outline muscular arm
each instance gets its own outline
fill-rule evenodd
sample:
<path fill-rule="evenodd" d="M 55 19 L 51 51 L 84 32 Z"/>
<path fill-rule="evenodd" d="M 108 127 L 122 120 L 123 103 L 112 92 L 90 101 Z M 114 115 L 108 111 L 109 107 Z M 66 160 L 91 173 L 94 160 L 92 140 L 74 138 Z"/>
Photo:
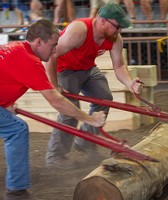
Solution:
<path fill-rule="evenodd" d="M 45 66 L 47 74 L 50 80 L 56 88 L 58 88 L 56 77 L 56 60 L 59 56 L 63 55 L 69 51 L 82 45 L 85 39 L 87 31 L 87 29 L 84 23 L 82 22 L 74 22 L 73 24 L 68 27 L 66 31 L 60 38 L 55 52 L 49 61 L 49 62 L 45 63 Z M 67 99 L 63 96 L 61 94 L 57 89 L 52 89 L 50 90 L 46 90 L 40 91 L 42 94 L 48 101 L 51 105 L 52 106 L 61 113 L 68 116 L 72 117 L 96 127 L 102 126 L 104 123 L 105 118 L 105 114 L 101 111 L 96 113 L 93 113 L 91 116 L 82 111 L 73 104 Z"/>
<path fill-rule="evenodd" d="M 119 33 L 116 42 L 114 42 L 112 50 L 110 51 L 110 55 L 112 60 L 113 66 L 115 73 L 116 76 L 118 80 L 124 84 L 131 92 L 134 92 L 139 93 L 140 91 L 140 87 L 141 85 L 138 80 L 141 80 L 138 77 L 133 80 L 128 70 L 127 66 L 124 62 L 123 56 L 122 54 L 123 46 L 123 42 L 122 38 L 120 34 Z"/>
<path fill-rule="evenodd" d="M 56 72 L 56 67 L 57 63 L 56 61 L 58 57 L 63 55 L 73 49 L 80 47 L 83 43 L 86 37 L 87 31 L 86 25 L 82 22 L 76 21 L 74 22 L 68 26 L 65 32 L 59 39 L 58 44 L 56 47 L 56 51 L 47 63 L 43 63 L 46 69 L 47 74 L 49 79 L 55 87 L 57 87 Z"/>
<path fill-rule="evenodd" d="M 101 126 L 104 124 L 105 116 L 102 111 L 98 112 L 99 113 L 94 113 L 92 116 L 88 115 L 84 112 L 78 108 L 67 99 L 63 96 L 55 89 L 50 89 L 48 90 L 44 90 L 40 91 L 40 92 L 46 99 L 50 104 L 53 107 L 61 113 L 71 117 L 76 118 L 76 119 L 84 122 L 97 127 Z"/>
<path fill-rule="evenodd" d="M 48 62 L 43 62 L 44 68 L 45 66 L 47 76 L 50 81 L 53 85 L 54 87 L 58 89 L 57 76 L 56 68 L 57 62 L 56 56 L 54 53 L 51 58 L 50 58 Z"/>

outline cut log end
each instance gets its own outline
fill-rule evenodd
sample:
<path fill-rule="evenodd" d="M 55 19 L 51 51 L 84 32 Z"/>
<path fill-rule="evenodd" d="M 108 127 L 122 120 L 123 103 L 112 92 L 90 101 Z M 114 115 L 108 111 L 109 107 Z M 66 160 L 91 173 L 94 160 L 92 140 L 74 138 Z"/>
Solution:
<path fill-rule="evenodd" d="M 131 148 L 136 151 L 137 151 L 154 158 L 161 162 L 135 162 L 131 160 L 125 159 L 119 157 L 107 159 L 102 162 L 100 166 L 95 169 L 80 182 L 77 187 L 74 194 L 74 200 L 123 200 L 121 199 L 128 200 L 132 199 L 141 200 L 148 200 L 152 198 L 161 196 L 164 186 L 168 184 L 168 165 L 167 167 L 168 159 L 167 153 L 168 151 L 168 147 L 167 143 L 168 139 L 168 124 L 164 123 L 160 123 L 150 131 L 150 135 L 136 145 Z"/>
<path fill-rule="evenodd" d="M 73 197 L 73 200 L 111 200 L 124 200 L 121 193 L 117 187 L 116 186 L 105 179 L 101 177 L 95 176 L 93 176 L 78 183 L 75 189 Z"/>

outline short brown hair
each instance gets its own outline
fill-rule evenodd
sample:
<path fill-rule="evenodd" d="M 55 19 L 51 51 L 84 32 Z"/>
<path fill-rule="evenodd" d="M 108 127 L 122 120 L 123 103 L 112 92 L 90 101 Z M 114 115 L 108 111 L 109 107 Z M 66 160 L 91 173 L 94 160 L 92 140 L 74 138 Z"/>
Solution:
<path fill-rule="evenodd" d="M 40 37 L 44 42 L 47 42 L 50 38 L 53 33 L 55 33 L 59 35 L 59 31 L 57 27 L 52 23 L 48 20 L 44 19 L 40 19 L 42 20 L 39 20 L 31 25 L 28 30 L 26 37 L 26 40 L 30 42 L 34 41 L 35 39 Z"/>

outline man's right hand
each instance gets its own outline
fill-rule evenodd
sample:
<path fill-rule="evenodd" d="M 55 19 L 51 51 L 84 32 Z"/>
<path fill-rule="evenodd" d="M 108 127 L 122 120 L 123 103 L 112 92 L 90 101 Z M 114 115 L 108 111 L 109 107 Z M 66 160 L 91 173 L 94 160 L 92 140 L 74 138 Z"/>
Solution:
<path fill-rule="evenodd" d="M 105 122 L 105 118 L 106 116 L 103 111 L 98 111 L 100 112 L 93 112 L 91 116 L 93 117 L 93 121 L 89 124 L 94 126 L 97 127 L 102 127 L 103 126 Z"/>

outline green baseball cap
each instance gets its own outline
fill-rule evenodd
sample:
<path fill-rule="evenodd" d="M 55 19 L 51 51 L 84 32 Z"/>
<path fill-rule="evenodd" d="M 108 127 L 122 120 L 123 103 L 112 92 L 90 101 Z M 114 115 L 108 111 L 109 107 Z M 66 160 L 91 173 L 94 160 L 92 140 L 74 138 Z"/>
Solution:
<path fill-rule="evenodd" d="M 98 12 L 98 15 L 103 18 L 108 19 L 115 19 L 121 27 L 126 28 L 128 28 L 131 24 L 131 23 L 126 14 L 119 4 L 115 3 L 107 3 L 107 4 L 100 8 Z"/>

